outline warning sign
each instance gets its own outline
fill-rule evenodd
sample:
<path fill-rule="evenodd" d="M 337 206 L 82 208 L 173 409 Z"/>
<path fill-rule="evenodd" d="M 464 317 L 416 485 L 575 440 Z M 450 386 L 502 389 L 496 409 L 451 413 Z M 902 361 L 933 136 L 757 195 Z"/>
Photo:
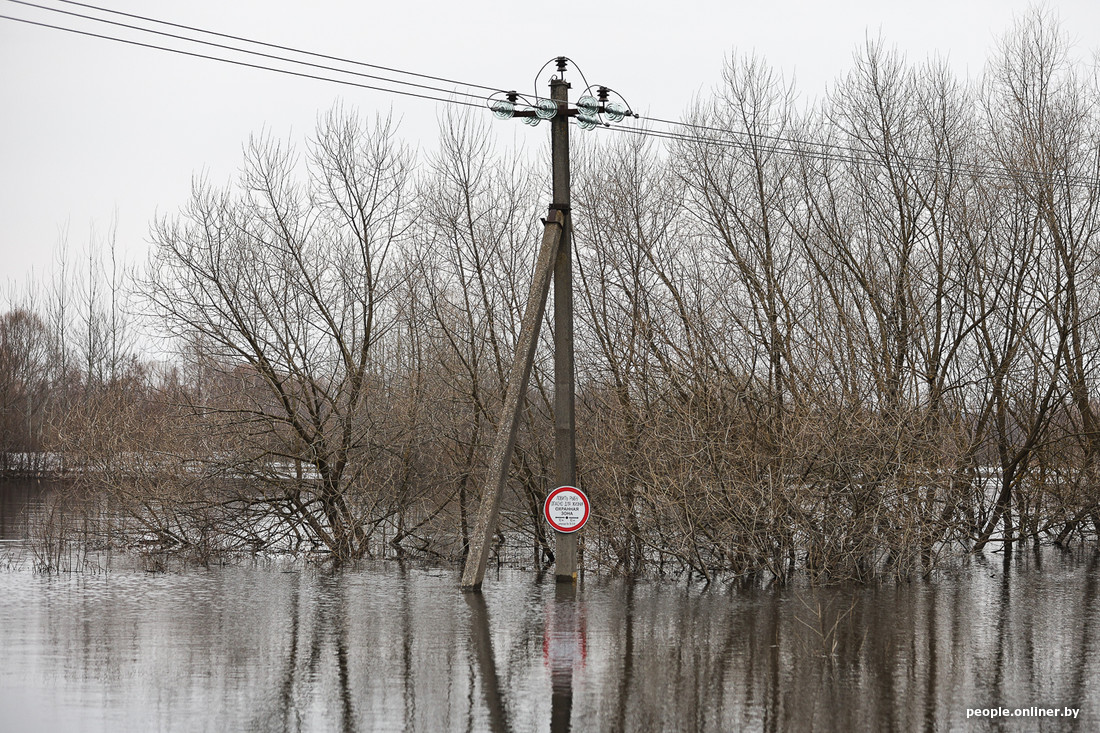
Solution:
<path fill-rule="evenodd" d="M 557 531 L 565 533 L 571 533 L 580 530 L 588 520 L 590 513 L 590 506 L 587 496 L 577 488 L 570 486 L 562 486 L 552 491 L 547 498 L 544 505 L 544 515 L 551 527 Z"/>

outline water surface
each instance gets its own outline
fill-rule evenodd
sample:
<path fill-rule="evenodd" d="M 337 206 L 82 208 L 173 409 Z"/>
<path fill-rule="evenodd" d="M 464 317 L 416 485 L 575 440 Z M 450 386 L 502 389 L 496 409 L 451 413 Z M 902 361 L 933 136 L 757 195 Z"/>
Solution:
<path fill-rule="evenodd" d="M 117 567 L 106 573 L 44 575 L 12 563 L 0 575 L 0 728 L 6 731 L 450 731 L 1009 730 L 1097 730 L 1100 726 L 1100 566 L 1094 554 L 1020 553 L 1007 565 L 998 554 L 976 559 L 928 581 L 869 587 L 763 589 L 588 577 L 575 589 L 517 568 L 492 571 L 480 596 L 459 592 L 459 569 L 377 563 L 335 572 L 265 560 L 242 566 L 151 573 Z M 967 719 L 968 708 L 1030 708 L 1081 708 L 1080 718 Z"/>

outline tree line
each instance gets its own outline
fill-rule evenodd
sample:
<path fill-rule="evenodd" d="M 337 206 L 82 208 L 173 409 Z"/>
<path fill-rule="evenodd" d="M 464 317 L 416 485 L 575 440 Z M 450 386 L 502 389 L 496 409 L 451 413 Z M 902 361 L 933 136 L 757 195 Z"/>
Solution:
<path fill-rule="evenodd" d="M 868 42 L 822 100 L 804 106 L 792 86 L 758 57 L 730 58 L 716 92 L 692 106 L 675 138 L 610 133 L 573 140 L 579 476 L 595 507 L 582 544 L 587 567 L 632 572 L 664 568 L 750 577 L 866 578 L 927 572 L 945 554 L 1030 543 L 1096 542 L 1100 534 L 1100 370 L 1100 93 L 1049 14 L 1036 10 L 1008 30 L 980 78 L 962 82 L 939 59 L 913 64 L 880 41 Z M 86 495 L 110 502 L 97 535 L 105 542 L 143 542 L 200 553 L 272 548 L 352 559 L 382 554 L 461 558 L 466 549 L 527 291 L 548 185 L 544 162 L 494 149 L 481 116 L 455 113 L 443 117 L 437 151 L 420 156 L 402 142 L 394 124 L 337 107 L 324 116 L 302 149 L 261 135 L 248 141 L 238 181 L 222 188 L 200 179 L 180 212 L 153 222 L 149 266 L 127 278 L 111 256 L 88 257 L 81 287 L 42 288 L 0 316 L 0 415 L 4 469 L 65 470 Z M 502 558 L 542 564 L 553 552 L 540 504 L 552 486 L 552 366 L 548 324 L 530 385 L 496 552 Z M 141 358 L 133 332 L 139 320 L 175 349 L 167 367 Z"/>

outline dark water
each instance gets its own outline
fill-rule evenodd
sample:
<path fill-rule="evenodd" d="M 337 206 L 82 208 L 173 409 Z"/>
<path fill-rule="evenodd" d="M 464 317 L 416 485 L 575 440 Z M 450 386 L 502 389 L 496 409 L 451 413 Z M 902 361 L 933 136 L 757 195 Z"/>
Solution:
<path fill-rule="evenodd" d="M 458 571 L 380 564 L 338 573 L 268 564 L 156 574 L 118 569 L 105 574 L 44 576 L 9 560 L 0 573 L 0 730 L 5 731 L 435 731 L 1028 730 L 1100 730 L 1100 564 L 1094 555 L 1020 554 L 1007 565 L 995 554 L 928 581 L 876 587 L 741 589 L 588 577 L 574 590 L 524 571 L 503 570 L 487 578 L 482 596 L 458 591 Z M 968 708 L 1081 708 L 1076 722 L 1060 717 L 967 718 Z M 4 522 L 23 514 L 2 502 Z M 1 539 L 22 530 L 0 526 Z"/>

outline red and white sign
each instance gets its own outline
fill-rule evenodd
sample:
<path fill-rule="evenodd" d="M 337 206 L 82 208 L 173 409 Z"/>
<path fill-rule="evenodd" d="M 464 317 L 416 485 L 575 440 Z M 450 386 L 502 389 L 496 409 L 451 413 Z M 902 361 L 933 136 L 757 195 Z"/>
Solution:
<path fill-rule="evenodd" d="M 570 486 L 564 486 L 554 489 L 548 496 L 544 504 L 544 516 L 553 529 L 559 532 L 570 533 L 580 530 L 588 520 L 590 515 L 590 505 L 587 496 L 577 488 Z"/>

